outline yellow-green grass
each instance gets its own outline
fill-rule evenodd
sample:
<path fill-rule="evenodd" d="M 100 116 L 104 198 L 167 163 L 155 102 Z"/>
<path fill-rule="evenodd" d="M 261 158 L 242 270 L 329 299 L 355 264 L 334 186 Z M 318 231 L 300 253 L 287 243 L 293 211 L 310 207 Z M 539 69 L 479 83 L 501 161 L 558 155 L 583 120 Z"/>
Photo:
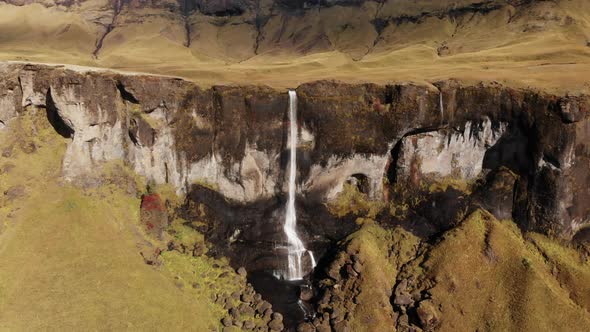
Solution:
<path fill-rule="evenodd" d="M 570 298 L 576 303 L 588 311 L 590 310 L 590 268 L 587 253 L 581 248 L 576 249 L 569 243 L 563 243 L 552 240 L 542 234 L 532 233 L 528 235 L 529 240 L 534 244 L 546 260 L 546 262 L 551 269 L 551 273 L 557 278 L 563 288 L 570 292 Z"/>
<path fill-rule="evenodd" d="M 360 192 L 356 186 L 351 184 L 344 184 L 342 190 L 338 195 L 336 199 L 328 204 L 328 208 L 331 213 L 339 217 L 343 217 L 350 214 L 359 217 L 375 218 L 379 212 L 383 210 L 386 204 L 380 201 L 370 199 L 366 194 Z"/>
<path fill-rule="evenodd" d="M 405 263 L 412 259 L 417 250 L 420 239 L 399 227 L 392 229 L 384 229 L 371 219 L 364 219 L 360 230 L 350 235 L 345 241 L 348 242 L 346 252 L 355 254 L 362 263 L 363 268 L 358 279 L 360 292 L 356 296 L 355 302 L 357 304 L 349 315 L 351 331 L 385 331 L 390 329 L 395 323 L 390 302 L 391 291 L 394 285 L 398 272 Z M 338 305 L 338 302 L 330 305 Z"/>
<path fill-rule="evenodd" d="M 524 239 L 516 225 L 510 221 L 497 221 L 489 213 L 479 210 L 470 215 L 461 225 L 445 234 L 442 240 L 429 251 L 424 261 L 417 260 L 407 272 L 405 276 L 421 276 L 418 288 L 429 292 L 441 318 L 439 329 L 443 331 L 472 330 L 497 331 L 587 331 L 590 327 L 590 315 L 586 309 L 571 299 L 569 289 L 560 283 L 552 271 L 552 267 L 532 244 Z M 590 267 L 588 263 L 576 264 L 579 280 L 590 281 L 587 277 Z M 575 253 L 557 244 L 553 248 L 558 252 Z M 537 234 L 535 237 L 543 239 L 550 248 L 552 241 Z"/>
<path fill-rule="evenodd" d="M 210 291 L 204 293 L 178 284 L 178 265 L 196 271 L 211 268 L 211 261 L 206 259 L 198 268 L 193 266 L 192 259 L 178 253 L 163 255 L 163 266 L 155 267 L 144 264 L 138 245 L 148 242 L 139 224 L 139 196 L 107 179 L 106 184 L 97 188 L 84 190 L 62 182 L 60 178 L 62 157 L 66 146 L 66 140 L 54 132 L 47 122 L 44 111 L 28 109 L 24 115 L 10 123 L 0 134 L 0 151 L 13 146 L 11 157 L 0 157 L 0 167 L 10 164 L 15 166 L 0 175 L 0 193 L 19 185 L 24 186 L 24 196 L 11 199 L 2 196 L 0 212 L 0 324 L 0 330 L 19 331 L 46 330 L 179 330 L 206 331 L 219 326 L 222 309 L 209 298 Z M 119 170 L 120 164 L 105 168 L 105 178 L 109 174 L 126 175 Z M 33 152 L 29 147 L 32 142 L 35 147 Z M 200 280 L 200 274 L 192 279 Z M 115 166 L 118 171 L 108 170 Z"/>

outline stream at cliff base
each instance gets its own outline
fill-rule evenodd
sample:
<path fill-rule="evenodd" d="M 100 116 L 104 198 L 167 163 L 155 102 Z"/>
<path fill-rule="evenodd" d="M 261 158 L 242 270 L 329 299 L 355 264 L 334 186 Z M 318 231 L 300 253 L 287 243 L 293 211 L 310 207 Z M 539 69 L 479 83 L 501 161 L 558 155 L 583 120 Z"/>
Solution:
<path fill-rule="evenodd" d="M 294 329 L 297 324 L 314 317 L 309 316 L 314 312 L 311 305 L 300 300 L 299 295 L 299 288 L 307 283 L 303 280 L 293 280 L 293 281 L 278 279 L 271 273 L 264 271 L 255 271 L 248 274 L 248 280 L 260 294 L 262 294 L 266 300 L 273 304 L 273 310 L 283 314 L 285 328 L 288 330 Z"/>

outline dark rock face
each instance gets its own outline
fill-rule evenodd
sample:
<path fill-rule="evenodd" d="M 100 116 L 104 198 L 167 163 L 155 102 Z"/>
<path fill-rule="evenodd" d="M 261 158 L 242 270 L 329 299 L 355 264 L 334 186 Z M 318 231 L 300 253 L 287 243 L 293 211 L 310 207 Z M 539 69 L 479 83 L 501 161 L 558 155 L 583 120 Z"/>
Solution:
<path fill-rule="evenodd" d="M 298 231 L 308 249 L 314 252 L 321 268 L 334 281 L 346 276 L 354 287 L 357 279 L 365 274 L 362 263 L 350 252 L 342 265 L 329 265 L 330 247 L 358 229 L 354 214 L 338 218 L 327 209 L 351 183 L 372 201 L 410 203 L 406 212 L 381 211 L 376 219 L 384 224 L 403 224 L 417 235 L 428 238 L 448 229 L 473 209 L 483 207 L 499 218 L 515 220 L 523 229 L 553 233 L 570 240 L 587 241 L 590 221 L 590 103 L 587 96 L 558 96 L 494 85 L 464 86 L 455 81 L 438 82 L 435 86 L 355 84 L 321 81 L 298 86 Z M 1 67 L 0 92 L 0 129 L 31 108 L 46 109 L 50 123 L 69 142 L 62 166 L 65 180 L 92 186 L 92 176 L 106 162 L 119 159 L 152 182 L 170 184 L 187 197 L 178 214 L 188 221 L 206 221 L 197 228 L 213 246 L 210 254 L 228 257 L 234 267 L 244 267 L 252 283 L 266 296 L 273 291 L 261 291 L 276 280 L 271 273 L 284 268 L 285 260 L 283 227 L 286 185 L 288 114 L 288 92 L 257 86 L 217 86 L 205 89 L 180 79 L 77 71 L 33 65 L 6 65 Z M 142 219 L 151 235 L 159 237 L 168 220 L 160 199 L 147 194 L 142 203 Z M 349 326 L 341 312 L 326 311 L 324 316 L 311 319 L 319 326 L 345 330 Z M 289 299 L 279 298 L 272 301 L 297 306 L 300 298 L 317 300 L 313 291 L 301 294 L 299 285 L 282 284 Z M 426 301 L 420 304 L 419 321 L 423 327 L 437 326 L 439 318 Z M 302 321 L 307 309 L 282 321 L 266 314 L 270 328 L 279 329 Z M 147 246 L 141 253 L 148 264 L 158 264 L 158 250 Z M 413 294 L 399 293 L 398 305 L 413 300 Z M 409 317 L 389 317 L 402 323 Z M 278 311 L 289 312 L 292 307 L 285 306 Z"/>
<path fill-rule="evenodd" d="M 513 89 L 495 85 L 463 86 L 456 82 L 442 82 L 436 86 L 355 84 L 320 81 L 301 85 L 297 90 L 299 99 L 298 193 L 302 204 L 314 205 L 335 200 L 345 183 L 362 180 L 363 190 L 374 200 L 398 199 L 395 187 L 431 186 L 442 181 L 479 181 L 481 189 L 496 183 L 501 193 L 487 195 L 485 190 L 468 195 L 458 192 L 456 196 L 475 201 L 503 217 L 512 216 L 523 228 L 557 233 L 569 238 L 590 221 L 588 166 L 590 161 L 588 142 L 590 136 L 589 103 L 586 96 L 566 97 Z M 108 160 L 123 159 L 137 172 L 158 183 L 170 183 L 180 192 L 190 192 L 192 183 L 215 189 L 221 196 L 239 205 L 261 204 L 249 223 L 258 218 L 273 219 L 272 212 L 281 210 L 281 193 L 285 192 L 286 147 L 288 98 L 286 92 L 258 86 L 219 86 L 203 89 L 191 83 L 176 79 L 89 72 L 85 73 L 40 66 L 11 65 L 3 67 L 0 96 L 0 119 L 5 124 L 29 106 L 52 110 L 56 129 L 64 131 L 71 140 L 64 161 L 64 177 L 74 181 L 85 176 L 95 167 Z M 425 200 L 422 204 L 450 205 L 461 200 L 442 192 L 439 200 Z M 219 242 L 227 241 L 236 228 L 223 226 L 225 230 L 215 233 Z M 310 212 L 309 217 L 302 217 L 302 225 L 316 217 Z M 224 225 L 232 225 L 236 217 L 226 217 Z M 428 223 L 432 216 L 423 215 L 421 220 Z M 233 203 L 219 208 L 232 210 Z"/>
<path fill-rule="evenodd" d="M 572 236 L 579 225 L 575 220 L 588 220 L 588 210 L 575 202 L 588 201 L 587 190 L 578 187 L 578 183 L 588 183 L 580 168 L 588 168 L 588 155 L 583 140 L 587 137 L 588 109 L 584 101 L 509 89 L 497 86 L 461 87 L 451 82 L 440 85 L 443 103 L 441 112 L 438 92 L 411 86 L 383 87 L 371 85 L 343 85 L 321 82 L 299 87 L 303 117 L 317 135 L 318 144 L 314 152 L 321 156 L 330 155 L 323 149 L 329 149 L 345 155 L 353 151 L 368 154 L 384 149 L 387 144 L 408 136 L 422 150 L 426 141 L 414 140 L 425 132 L 436 132 L 441 138 L 450 139 L 432 150 L 435 170 L 429 174 L 439 173 L 441 153 L 452 148 L 453 134 L 458 145 L 469 143 L 466 147 L 457 147 L 457 153 L 450 152 L 449 174 L 434 175 L 440 177 L 449 176 L 461 179 L 466 179 L 453 173 L 478 164 L 484 169 L 496 170 L 504 166 L 518 174 L 514 215 L 524 228 L 561 233 Z M 400 181 L 408 184 L 428 175 L 416 170 L 406 180 Z M 399 160 L 391 160 L 389 174 L 401 171 Z M 481 155 L 471 161 L 477 143 L 481 148 Z M 578 121 L 572 124 L 564 111 L 568 114 L 576 113 Z M 485 126 L 490 139 L 478 139 Z M 586 109 L 585 119 L 578 113 L 579 108 Z M 575 222 L 569 225 L 563 224 L 564 219 Z M 394 176 L 390 181 L 400 183 Z M 470 153 L 465 156 L 460 155 L 465 151 Z M 392 158 L 398 158 L 393 150 Z"/>
<path fill-rule="evenodd" d="M 285 268 L 286 254 L 283 249 L 286 240 L 283 230 L 285 207 L 285 200 L 281 197 L 249 204 L 241 204 L 237 202 L 229 202 L 221 195 L 213 190 L 199 186 L 193 186 L 188 195 L 184 206 L 179 213 L 185 220 L 199 220 L 206 216 L 208 221 L 207 225 L 199 229 L 215 247 L 211 254 L 229 257 L 233 266 L 243 266 L 249 271 L 264 271 L 271 272 Z M 351 218 L 340 219 L 333 217 L 321 203 L 300 199 L 298 210 L 298 234 L 307 244 L 307 248 L 313 251 L 319 257 L 323 255 L 331 244 L 354 232 L 358 227 Z"/>

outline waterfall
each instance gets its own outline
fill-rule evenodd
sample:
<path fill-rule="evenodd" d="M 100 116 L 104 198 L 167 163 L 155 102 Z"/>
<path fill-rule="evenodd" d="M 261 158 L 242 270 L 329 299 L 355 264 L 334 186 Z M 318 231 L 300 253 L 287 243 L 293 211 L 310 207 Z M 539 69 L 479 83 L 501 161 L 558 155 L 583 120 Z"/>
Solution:
<path fill-rule="evenodd" d="M 441 125 L 444 121 L 444 112 L 443 97 L 442 92 L 443 91 L 439 92 L 439 103 L 441 119 Z"/>
<path fill-rule="evenodd" d="M 297 119 L 297 95 L 295 91 L 289 90 L 289 118 L 290 126 L 289 139 L 290 155 L 289 174 L 288 197 L 285 220 L 284 229 L 287 239 L 288 265 L 288 270 L 285 278 L 289 280 L 301 280 L 309 270 L 304 267 L 303 257 L 307 254 L 310 256 L 310 265 L 312 270 L 315 266 L 315 260 L 312 252 L 307 250 L 298 235 L 296 230 L 297 220 L 295 201 L 296 197 L 297 158 L 296 157 L 298 136 Z"/>

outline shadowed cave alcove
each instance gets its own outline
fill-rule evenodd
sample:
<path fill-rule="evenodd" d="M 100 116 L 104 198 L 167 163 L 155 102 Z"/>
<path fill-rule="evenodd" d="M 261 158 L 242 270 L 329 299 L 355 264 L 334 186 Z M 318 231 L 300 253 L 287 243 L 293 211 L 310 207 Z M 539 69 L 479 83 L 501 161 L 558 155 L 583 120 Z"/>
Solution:
<path fill-rule="evenodd" d="M 482 122 L 476 122 L 470 126 L 469 134 L 464 133 L 465 124 L 456 128 L 421 128 L 413 130 L 403 136 L 394 146 L 390 152 L 390 160 L 384 172 L 387 180 L 384 190 L 388 199 L 396 204 L 409 206 L 409 212 L 401 218 L 393 216 L 393 224 L 404 224 L 404 228 L 423 238 L 435 238 L 443 232 L 451 228 L 467 213 L 478 207 L 483 207 L 502 219 L 514 219 L 523 227 L 527 224 L 526 200 L 517 202 L 517 195 L 526 195 L 529 179 L 535 171 L 534 155 L 535 147 L 532 141 L 533 130 L 518 119 L 504 124 L 503 131 L 498 131 L 494 145 L 484 145 L 485 152 L 481 161 L 481 172 L 474 180 L 466 181 L 453 172 L 448 176 L 443 176 L 421 173 L 419 157 L 404 155 L 403 147 L 404 141 L 419 150 L 418 141 L 414 136 L 431 133 L 447 135 L 442 149 L 446 149 L 451 141 L 451 135 L 457 135 L 463 140 L 472 139 L 479 136 L 483 131 Z M 453 158 L 452 168 L 472 167 L 469 159 L 462 160 Z M 501 122 L 491 120 L 492 131 L 502 127 Z M 465 182 L 469 189 L 463 189 L 453 184 L 454 181 Z M 473 147 L 465 146 L 463 152 Z M 439 150 L 435 156 L 443 152 Z"/>
<path fill-rule="evenodd" d="M 294 327 L 314 312 L 313 302 L 299 301 L 301 287 L 307 287 L 313 283 L 314 273 L 308 274 L 302 281 L 288 281 L 277 278 L 277 271 L 284 270 L 287 259 L 284 249 L 286 239 L 283 230 L 285 214 L 286 196 L 282 195 L 248 204 L 243 204 L 229 201 L 216 191 L 194 184 L 190 189 L 184 205 L 179 212 L 185 220 L 200 220 L 199 211 L 195 206 L 203 206 L 207 217 L 207 224 L 196 229 L 205 234 L 207 241 L 214 245 L 209 254 L 218 257 L 227 257 L 234 268 L 245 267 L 248 273 L 248 280 L 260 294 L 272 304 L 275 311 L 281 312 L 284 316 L 286 327 Z M 353 217 L 336 218 L 332 215 L 324 204 L 305 197 L 297 196 L 297 230 L 307 249 L 313 252 L 317 262 L 316 271 L 323 269 L 328 262 L 324 257 L 336 243 L 358 229 Z"/>
<path fill-rule="evenodd" d="M 74 134 L 74 130 L 69 126 L 65 122 L 60 116 L 57 108 L 52 98 L 51 93 L 51 89 L 48 89 L 46 96 L 46 108 L 47 118 L 49 122 L 58 134 L 65 138 L 72 138 Z"/>

